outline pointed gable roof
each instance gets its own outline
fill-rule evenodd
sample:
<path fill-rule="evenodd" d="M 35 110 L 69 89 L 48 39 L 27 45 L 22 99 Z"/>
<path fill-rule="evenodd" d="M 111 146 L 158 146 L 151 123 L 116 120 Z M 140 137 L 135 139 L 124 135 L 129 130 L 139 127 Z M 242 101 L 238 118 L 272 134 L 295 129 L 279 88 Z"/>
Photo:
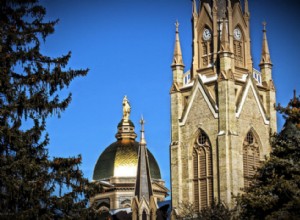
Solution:
<path fill-rule="evenodd" d="M 208 105 L 209 108 L 214 118 L 218 118 L 218 108 L 215 101 L 214 101 L 205 85 L 204 84 L 199 74 L 196 81 L 195 79 L 195 82 L 193 86 L 190 98 L 189 97 L 188 102 L 184 109 L 181 117 L 179 121 L 180 121 L 180 125 L 184 125 L 187 119 L 187 117 L 195 100 L 196 94 L 199 91 L 201 93 L 204 98 L 204 99 Z"/>
<path fill-rule="evenodd" d="M 261 98 L 260 98 L 258 89 L 256 85 L 252 76 L 250 75 L 248 75 L 248 77 L 240 94 L 237 100 L 236 107 L 236 117 L 239 118 L 240 116 L 247 97 L 250 89 L 251 89 L 254 95 L 255 100 L 258 106 L 260 112 L 265 124 L 269 124 L 270 123 L 269 118 L 266 113 L 266 111 L 263 105 Z"/>

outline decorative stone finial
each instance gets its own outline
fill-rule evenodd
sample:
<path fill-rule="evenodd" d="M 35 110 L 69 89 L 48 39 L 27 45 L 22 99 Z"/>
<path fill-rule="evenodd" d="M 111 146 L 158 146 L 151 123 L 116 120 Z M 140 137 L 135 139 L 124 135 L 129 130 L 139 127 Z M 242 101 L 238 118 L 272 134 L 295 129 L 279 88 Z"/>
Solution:
<path fill-rule="evenodd" d="M 123 99 L 123 118 L 124 122 L 128 122 L 131 110 L 131 107 L 126 95 L 125 95 Z"/>

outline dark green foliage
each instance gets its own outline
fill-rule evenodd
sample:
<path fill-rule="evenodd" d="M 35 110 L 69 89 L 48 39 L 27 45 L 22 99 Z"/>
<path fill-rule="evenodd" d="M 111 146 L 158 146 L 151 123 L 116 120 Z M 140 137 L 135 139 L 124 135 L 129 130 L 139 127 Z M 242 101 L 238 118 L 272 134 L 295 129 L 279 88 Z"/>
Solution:
<path fill-rule="evenodd" d="M 272 152 L 267 160 L 259 170 L 251 187 L 246 189 L 246 193 L 238 198 L 238 206 L 241 212 L 241 217 L 244 219 L 300 219 L 300 125 L 300 99 L 295 95 L 286 108 L 279 106 L 276 109 L 283 113 L 286 120 L 283 130 L 278 134 L 273 136 L 272 141 Z"/>
<path fill-rule="evenodd" d="M 210 207 L 200 211 L 198 219 L 202 219 L 217 220 L 230 220 L 231 218 L 231 213 L 227 207 L 225 205 L 221 203 L 217 203 L 215 200 Z"/>
<path fill-rule="evenodd" d="M 46 147 L 50 141 L 45 131 L 45 121 L 48 116 L 58 115 L 66 109 L 71 100 L 71 93 L 64 99 L 60 99 L 58 92 L 68 86 L 75 77 L 87 75 L 88 70 L 65 70 L 70 57 L 70 53 L 60 57 L 52 58 L 40 53 L 40 45 L 48 35 L 54 33 L 54 26 L 59 21 L 43 22 L 46 11 L 36 0 L 0 0 L 0 7 L 0 132 L 0 219 L 36 219 L 77 218 L 85 216 L 91 211 L 87 207 L 88 199 L 97 187 L 89 183 L 80 170 L 81 157 L 49 159 Z M 65 193 L 61 193 L 61 189 L 65 189 Z"/>
<path fill-rule="evenodd" d="M 194 205 L 192 203 L 184 202 L 180 204 L 179 210 L 181 214 L 178 218 L 179 219 L 195 219 L 220 220 L 229 220 L 233 217 L 231 212 L 228 207 L 227 207 L 222 203 L 215 201 L 213 201 L 210 207 L 203 209 L 199 212 L 199 211 L 195 209 Z"/>

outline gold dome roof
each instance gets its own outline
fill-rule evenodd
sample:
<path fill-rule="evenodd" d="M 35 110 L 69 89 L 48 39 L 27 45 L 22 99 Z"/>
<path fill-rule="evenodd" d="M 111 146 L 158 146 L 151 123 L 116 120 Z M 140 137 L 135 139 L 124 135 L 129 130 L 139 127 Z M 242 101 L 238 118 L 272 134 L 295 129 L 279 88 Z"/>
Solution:
<path fill-rule="evenodd" d="M 134 140 L 127 139 L 123 139 L 115 142 L 108 146 L 100 156 L 96 164 L 94 171 L 93 178 L 94 180 L 107 179 L 111 177 L 135 177 L 137 173 L 138 153 L 139 143 Z M 151 177 L 154 179 L 161 179 L 160 170 L 158 165 L 155 159 L 148 149 L 148 154 L 149 162 Z"/>
<path fill-rule="evenodd" d="M 126 96 L 125 96 L 122 103 L 123 107 L 123 117 L 118 126 L 118 131 L 116 135 L 117 141 L 108 146 L 100 156 L 95 166 L 93 175 L 93 179 L 96 180 L 107 179 L 113 177 L 136 177 L 137 173 L 138 157 L 139 143 L 134 140 L 137 136 L 134 131 L 134 125 L 129 118 L 131 109 L 129 102 Z M 161 179 L 160 170 L 158 165 L 155 159 L 149 150 L 147 149 L 151 176 L 154 179 Z"/>

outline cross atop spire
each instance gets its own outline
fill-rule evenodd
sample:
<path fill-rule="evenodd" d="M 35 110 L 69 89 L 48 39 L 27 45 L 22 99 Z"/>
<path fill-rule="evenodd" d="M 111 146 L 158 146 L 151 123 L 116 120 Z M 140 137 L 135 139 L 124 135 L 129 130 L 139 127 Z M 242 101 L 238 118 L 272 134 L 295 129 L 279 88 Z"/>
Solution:
<path fill-rule="evenodd" d="M 176 33 L 179 33 L 179 24 L 178 20 L 176 20 L 175 25 L 176 29 Z"/>
<path fill-rule="evenodd" d="M 266 21 L 264 21 L 262 22 L 263 28 L 264 33 L 266 30 L 266 25 L 267 25 Z"/>
<path fill-rule="evenodd" d="M 141 135 L 140 139 L 141 137 L 140 144 L 146 145 L 145 134 L 144 133 L 144 129 L 145 119 L 144 121 L 143 116 L 141 116 L 140 125 L 141 123 Z"/>

